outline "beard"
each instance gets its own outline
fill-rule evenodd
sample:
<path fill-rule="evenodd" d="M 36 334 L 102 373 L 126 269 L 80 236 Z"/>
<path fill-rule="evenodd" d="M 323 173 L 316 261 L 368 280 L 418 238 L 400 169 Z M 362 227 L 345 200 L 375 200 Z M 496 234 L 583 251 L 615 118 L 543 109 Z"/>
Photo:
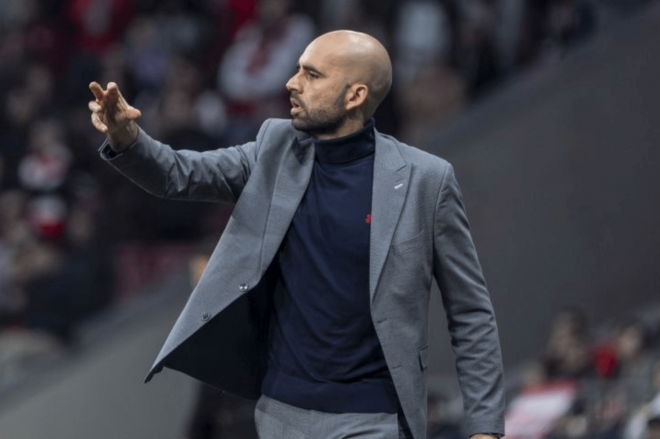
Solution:
<path fill-rule="evenodd" d="M 326 134 L 331 134 L 337 131 L 345 122 L 347 118 L 347 114 L 344 108 L 344 93 L 339 93 L 333 104 L 328 107 L 310 110 L 305 103 L 300 100 L 297 94 L 292 93 L 291 96 L 303 111 L 301 115 L 292 116 L 292 123 L 293 127 L 310 135 L 315 137 Z"/>

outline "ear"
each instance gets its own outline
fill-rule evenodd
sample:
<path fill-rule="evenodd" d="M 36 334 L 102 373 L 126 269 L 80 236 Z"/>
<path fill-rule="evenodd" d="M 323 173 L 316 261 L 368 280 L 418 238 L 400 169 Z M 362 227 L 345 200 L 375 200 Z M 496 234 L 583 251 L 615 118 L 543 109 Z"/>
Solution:
<path fill-rule="evenodd" d="M 346 93 L 346 100 L 345 102 L 346 110 L 349 111 L 356 109 L 362 106 L 366 101 L 369 95 L 369 90 L 367 85 L 360 83 L 356 83 L 349 87 Z"/>

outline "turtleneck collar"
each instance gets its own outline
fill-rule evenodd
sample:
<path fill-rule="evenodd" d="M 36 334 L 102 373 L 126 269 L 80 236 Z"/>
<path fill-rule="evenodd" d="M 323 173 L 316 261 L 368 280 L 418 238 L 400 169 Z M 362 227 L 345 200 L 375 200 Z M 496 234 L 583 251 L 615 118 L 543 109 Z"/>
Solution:
<path fill-rule="evenodd" d="M 345 164 L 362 158 L 375 153 L 375 134 L 374 129 L 375 121 L 372 117 L 360 130 L 343 137 L 326 140 L 322 140 L 314 139 L 315 145 L 316 160 L 324 164 Z"/>

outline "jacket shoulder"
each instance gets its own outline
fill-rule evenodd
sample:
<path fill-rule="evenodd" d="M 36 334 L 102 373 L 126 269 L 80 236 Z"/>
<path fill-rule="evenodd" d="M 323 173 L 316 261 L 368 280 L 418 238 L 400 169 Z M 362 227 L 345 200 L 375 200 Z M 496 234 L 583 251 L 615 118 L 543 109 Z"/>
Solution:
<path fill-rule="evenodd" d="M 396 147 L 405 162 L 413 165 L 418 171 L 425 172 L 435 173 L 443 176 L 451 166 L 449 162 L 443 158 L 432 154 L 414 146 L 412 146 L 400 141 L 393 136 L 379 133 L 379 135 L 393 143 Z"/>

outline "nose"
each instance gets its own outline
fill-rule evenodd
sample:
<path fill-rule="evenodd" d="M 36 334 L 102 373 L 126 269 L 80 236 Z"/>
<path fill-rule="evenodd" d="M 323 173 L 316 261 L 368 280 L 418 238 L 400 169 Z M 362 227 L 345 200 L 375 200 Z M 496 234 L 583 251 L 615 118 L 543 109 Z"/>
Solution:
<path fill-rule="evenodd" d="M 290 92 L 294 91 L 298 93 L 300 92 L 299 85 L 298 76 L 299 72 L 297 72 L 290 78 L 286 84 L 286 89 Z"/>

